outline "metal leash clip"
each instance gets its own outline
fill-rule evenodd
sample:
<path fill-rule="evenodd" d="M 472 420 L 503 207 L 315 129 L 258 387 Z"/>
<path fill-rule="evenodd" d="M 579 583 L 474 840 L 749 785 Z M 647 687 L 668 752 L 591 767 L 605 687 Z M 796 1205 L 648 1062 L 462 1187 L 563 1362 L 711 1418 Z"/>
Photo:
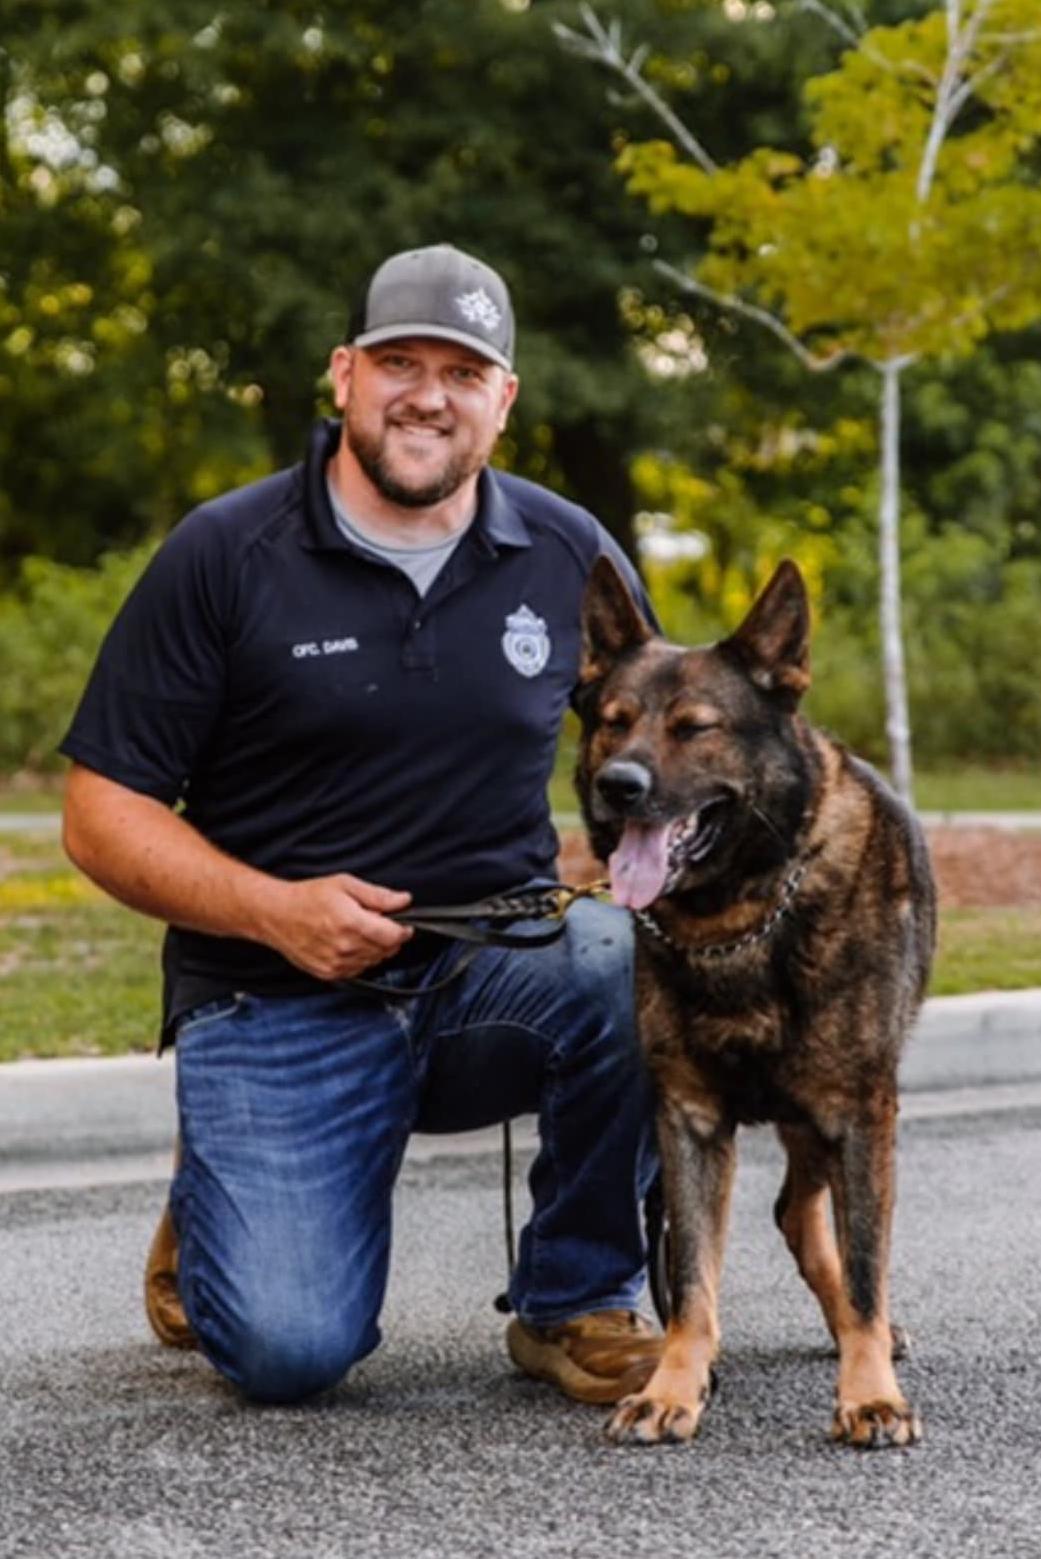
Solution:
<path fill-rule="evenodd" d="M 554 907 L 547 911 L 547 917 L 556 920 L 563 919 L 567 912 L 576 901 L 583 898 L 599 896 L 609 891 L 610 884 L 608 878 L 600 878 L 590 883 L 576 887 L 562 884 L 548 891 L 547 897 L 554 900 Z"/>

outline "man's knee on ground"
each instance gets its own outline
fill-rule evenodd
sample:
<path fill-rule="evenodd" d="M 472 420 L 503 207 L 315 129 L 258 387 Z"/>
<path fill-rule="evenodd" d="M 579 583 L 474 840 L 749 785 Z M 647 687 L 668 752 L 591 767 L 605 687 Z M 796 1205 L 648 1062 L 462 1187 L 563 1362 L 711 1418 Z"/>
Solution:
<path fill-rule="evenodd" d="M 376 1328 L 370 1326 L 367 1333 L 349 1326 L 316 1328 L 297 1324 L 279 1324 L 259 1316 L 252 1325 L 242 1317 L 224 1370 L 251 1402 L 278 1403 L 302 1402 L 339 1384 L 352 1365 L 376 1347 Z"/>
<path fill-rule="evenodd" d="M 379 1335 L 374 1320 L 348 1316 L 276 1313 L 262 1303 L 248 1307 L 218 1325 L 199 1315 L 196 1328 L 200 1343 L 216 1367 L 252 1401 L 271 1404 L 286 1404 L 304 1401 L 339 1384 L 353 1365 L 375 1348 Z"/>

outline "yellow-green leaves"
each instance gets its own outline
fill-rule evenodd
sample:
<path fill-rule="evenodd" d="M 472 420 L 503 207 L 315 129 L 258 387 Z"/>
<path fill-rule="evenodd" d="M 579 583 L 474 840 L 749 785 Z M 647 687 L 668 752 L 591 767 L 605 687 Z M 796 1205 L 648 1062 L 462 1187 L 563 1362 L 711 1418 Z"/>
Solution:
<path fill-rule="evenodd" d="M 1026 180 L 1022 158 L 1041 138 L 1041 17 L 1035 0 L 979 0 L 962 8 L 960 29 L 952 44 L 945 8 L 893 27 L 872 29 L 843 54 L 837 69 L 809 81 L 804 91 L 817 158 L 807 161 L 763 147 L 736 163 L 711 174 L 680 160 L 672 146 L 659 142 L 629 147 L 619 161 L 629 187 L 658 211 L 676 211 L 701 222 L 705 252 L 695 276 L 723 299 L 739 298 L 771 312 L 821 360 L 843 351 L 877 362 L 966 352 L 991 330 L 1021 327 L 1041 315 L 1041 194 Z"/>

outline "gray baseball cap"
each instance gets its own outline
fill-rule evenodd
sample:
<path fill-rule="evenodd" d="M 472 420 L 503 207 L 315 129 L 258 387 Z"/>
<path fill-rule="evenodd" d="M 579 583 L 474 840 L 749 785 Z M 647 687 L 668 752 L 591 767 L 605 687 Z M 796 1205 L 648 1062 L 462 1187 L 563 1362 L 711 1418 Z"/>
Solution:
<path fill-rule="evenodd" d="M 353 339 L 354 346 L 366 347 L 410 336 L 431 337 L 460 343 L 507 370 L 511 370 L 514 346 L 514 318 L 508 290 L 502 278 L 490 267 L 450 245 L 440 244 L 400 253 L 389 258 L 375 272 L 369 284 L 361 327 Z"/>

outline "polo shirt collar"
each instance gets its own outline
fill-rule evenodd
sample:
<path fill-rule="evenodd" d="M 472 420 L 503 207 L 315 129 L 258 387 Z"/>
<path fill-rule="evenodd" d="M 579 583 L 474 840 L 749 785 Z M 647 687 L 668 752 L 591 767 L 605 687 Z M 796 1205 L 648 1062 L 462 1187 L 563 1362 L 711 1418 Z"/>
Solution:
<path fill-rule="evenodd" d="M 478 480 L 478 511 L 475 525 L 480 535 L 495 547 L 503 546 L 524 548 L 532 545 L 530 533 L 521 513 L 508 498 L 497 471 L 487 466 L 481 473 Z"/>
<path fill-rule="evenodd" d="M 342 425 L 335 419 L 323 419 L 313 429 L 303 469 L 307 526 L 303 545 L 310 550 L 352 551 L 351 545 L 337 525 L 328 496 L 326 481 L 326 467 L 338 447 Z M 528 547 L 532 544 L 529 531 L 521 514 L 508 497 L 496 472 L 491 468 L 484 468 L 478 479 L 478 509 L 473 529 L 483 551 L 497 550 L 501 547 Z"/>

